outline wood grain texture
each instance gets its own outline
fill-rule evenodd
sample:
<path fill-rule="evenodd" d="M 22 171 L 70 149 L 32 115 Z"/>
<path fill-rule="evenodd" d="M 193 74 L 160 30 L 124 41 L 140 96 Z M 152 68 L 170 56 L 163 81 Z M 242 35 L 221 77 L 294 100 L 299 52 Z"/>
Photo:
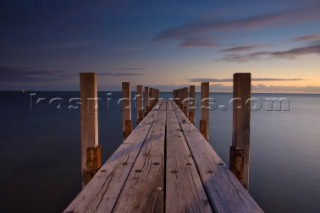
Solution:
<path fill-rule="evenodd" d="M 87 185 L 64 211 L 66 213 L 80 213 L 84 212 L 88 213 L 95 212 L 102 212 L 107 213 L 112 211 L 131 170 L 141 148 L 146 141 L 146 137 L 158 114 L 158 110 L 154 110 L 146 116 L 143 120 L 133 131 L 128 137 L 101 168 Z M 159 109 L 157 104 L 154 109 Z"/>
<path fill-rule="evenodd" d="M 131 134 L 132 130 L 132 121 L 130 120 L 126 120 L 125 123 L 125 130 L 124 137 L 126 138 Z"/>
<path fill-rule="evenodd" d="M 263 212 L 262 210 L 251 196 L 225 164 L 198 130 L 184 115 L 180 108 L 175 111 L 191 153 L 195 162 L 211 206 L 213 207 L 215 212 L 227 212 L 242 213 Z"/>
<path fill-rule="evenodd" d="M 244 179 L 244 150 L 242 149 L 238 149 L 231 146 L 230 149 L 230 160 L 229 158 L 230 169 L 241 183 L 242 183 L 245 188 L 247 187 L 243 184 L 243 183 L 247 182 Z"/>
<path fill-rule="evenodd" d="M 128 135 L 128 131 L 127 133 L 128 127 L 128 122 L 132 120 L 131 115 L 131 89 L 130 82 L 122 82 L 122 118 L 123 134 L 123 138 L 126 139 Z M 132 127 L 132 124 L 131 125 Z"/>
<path fill-rule="evenodd" d="M 146 115 L 148 113 L 149 107 L 149 87 L 145 87 L 143 101 L 144 114 Z"/>
<path fill-rule="evenodd" d="M 209 132 L 210 122 L 209 114 L 210 116 L 209 98 L 210 93 L 209 90 L 209 82 L 202 82 L 201 85 L 201 120 L 204 121 L 205 121 L 205 133 L 204 137 L 205 137 L 208 142 L 209 140 Z"/>
<path fill-rule="evenodd" d="M 148 103 L 149 107 L 149 112 L 153 106 L 155 101 L 154 96 L 154 89 L 153 88 L 149 88 L 149 105 Z"/>
<path fill-rule="evenodd" d="M 196 105 L 195 102 L 196 104 L 195 91 L 195 87 L 194 85 L 190 85 L 189 88 L 190 91 L 189 96 L 190 100 L 189 101 L 189 119 L 194 125 L 195 123 L 196 119 L 195 115 L 196 117 L 195 109 Z"/>
<path fill-rule="evenodd" d="M 240 165 L 236 165 L 237 163 L 241 163 L 241 161 L 231 159 L 230 169 L 236 174 L 238 174 L 239 179 L 245 188 L 249 188 L 249 181 L 250 159 L 250 126 L 251 108 L 251 104 L 250 100 L 251 96 L 251 73 L 234 73 L 233 106 L 233 137 L 232 146 L 234 150 L 243 150 L 244 163 Z M 237 158 L 241 157 L 236 155 L 239 151 L 235 152 L 233 156 Z"/>
<path fill-rule="evenodd" d="M 198 212 L 223 212 L 246 213 L 263 212 L 247 191 L 216 153 L 196 127 L 192 124 L 173 100 L 167 102 L 160 99 L 153 109 L 133 131 L 106 163 L 102 167 L 64 212 L 69 213 L 95 212 L 102 213 L 115 212 L 119 213 L 134 212 L 167 212 L 171 213 Z"/>
<path fill-rule="evenodd" d="M 163 187 L 164 189 L 164 147 L 165 135 L 166 113 L 166 101 L 159 101 L 160 105 L 159 111 L 154 123 L 149 132 L 145 142 L 135 162 L 132 170 L 126 182 L 117 202 L 113 212 L 116 213 L 139 212 L 153 212 L 157 213 L 163 212 L 164 200 Z"/>
<path fill-rule="evenodd" d="M 85 177 L 88 179 L 84 181 L 87 183 L 93 178 L 93 177 L 96 173 L 101 167 L 102 163 L 101 156 L 101 148 L 100 144 L 96 147 L 88 147 L 87 150 L 87 176 Z"/>
<path fill-rule="evenodd" d="M 179 124 L 171 103 L 168 102 L 167 122 L 166 131 L 167 132 L 166 139 L 166 191 L 165 212 L 170 213 L 193 213 L 197 212 L 199 213 L 212 212 L 198 172 Z"/>
<path fill-rule="evenodd" d="M 179 89 L 178 90 L 178 94 L 179 100 L 178 101 L 178 105 L 180 109 L 183 109 L 182 101 L 183 99 L 183 93 L 181 88 Z"/>
<path fill-rule="evenodd" d="M 207 134 L 206 130 L 207 131 L 206 121 L 202 120 L 198 121 L 200 122 L 200 127 L 199 125 L 200 129 L 200 133 L 205 137 Z"/>
<path fill-rule="evenodd" d="M 97 107 L 98 109 L 97 92 L 97 81 L 95 73 L 80 73 L 80 86 L 81 108 L 81 113 L 80 111 L 81 117 L 81 154 L 82 184 L 83 188 L 87 184 L 90 179 L 88 174 L 87 167 L 87 147 L 98 147 L 98 112 Z"/>

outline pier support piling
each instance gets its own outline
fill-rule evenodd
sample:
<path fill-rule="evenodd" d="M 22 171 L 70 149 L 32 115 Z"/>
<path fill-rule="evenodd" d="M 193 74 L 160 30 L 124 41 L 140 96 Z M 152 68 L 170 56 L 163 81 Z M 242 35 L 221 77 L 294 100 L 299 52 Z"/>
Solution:
<path fill-rule="evenodd" d="M 189 119 L 194 125 L 195 123 L 195 119 L 196 121 L 195 114 L 195 87 L 194 85 L 190 85 L 189 90 L 190 90 L 189 97 L 190 98 L 189 101 Z"/>
<path fill-rule="evenodd" d="M 132 130 L 131 108 L 131 91 L 130 82 L 123 82 L 122 85 L 122 114 L 123 132 L 123 138 L 125 139 L 128 137 Z"/>
<path fill-rule="evenodd" d="M 145 87 L 144 92 L 144 114 L 147 115 L 149 111 L 149 87 Z"/>
<path fill-rule="evenodd" d="M 209 101 L 209 82 L 202 82 L 201 85 L 201 114 L 200 127 L 200 131 L 207 141 L 209 141 L 209 126 L 210 128 L 209 121 L 210 110 Z"/>
<path fill-rule="evenodd" d="M 251 106 L 250 98 L 251 98 L 251 73 L 234 73 L 233 104 L 233 138 L 232 145 L 230 149 L 230 169 L 236 176 L 245 188 L 248 189 L 249 185 L 250 154 L 250 128 Z"/>
<path fill-rule="evenodd" d="M 98 109 L 97 84 L 96 73 L 80 73 L 80 86 L 81 108 L 81 143 L 82 161 L 81 165 L 82 171 L 82 186 L 84 187 L 91 179 L 96 172 L 101 166 L 101 149 L 98 143 Z"/>
<path fill-rule="evenodd" d="M 189 115 L 189 94 L 188 87 L 186 87 L 182 89 L 183 93 L 183 111 L 187 118 Z"/>
<path fill-rule="evenodd" d="M 143 119 L 142 102 L 142 85 L 137 85 L 136 102 L 137 113 L 135 114 L 137 114 L 136 119 L 136 123 L 139 124 Z"/>

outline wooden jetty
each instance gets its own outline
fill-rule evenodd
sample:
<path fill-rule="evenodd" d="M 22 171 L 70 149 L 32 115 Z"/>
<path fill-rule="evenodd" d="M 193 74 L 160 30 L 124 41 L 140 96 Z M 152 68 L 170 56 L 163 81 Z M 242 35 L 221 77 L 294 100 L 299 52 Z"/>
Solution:
<path fill-rule="evenodd" d="M 131 125 L 130 109 L 124 112 L 123 126 L 125 140 L 101 168 L 96 168 L 97 172 L 78 195 L 63 212 L 68 213 L 101 212 L 105 213 L 112 212 L 118 213 L 135 212 L 149 213 L 158 212 L 178 213 L 191 212 L 237 212 L 250 213 L 263 211 L 247 191 L 248 183 L 249 160 L 247 159 L 249 151 L 248 127 L 250 127 L 250 121 L 244 115 L 249 116 L 247 110 L 234 111 L 234 119 L 239 119 L 234 126 L 234 139 L 231 149 L 231 171 L 207 141 L 209 133 L 207 128 L 209 113 L 208 109 L 203 109 L 201 120 L 203 132 L 199 131 L 194 125 L 195 119 L 194 98 L 195 91 L 194 86 L 190 87 L 190 99 L 188 95 L 188 88 L 173 91 L 173 99 L 169 100 L 160 99 L 158 90 L 146 87 L 143 93 L 141 84 L 137 88 L 138 95 L 146 95 L 146 99 L 137 98 L 138 126 L 128 133 L 127 128 Z M 203 83 L 202 89 L 204 99 L 209 97 L 209 83 Z M 235 74 L 235 81 L 247 81 L 250 75 Z M 236 86 L 234 91 L 247 95 L 250 91 Z M 179 97 L 189 98 L 190 105 L 186 105 Z M 123 91 L 123 99 L 132 94 L 127 91 Z M 123 90 L 130 90 L 127 83 L 123 83 Z M 208 99 L 203 102 L 208 105 Z M 95 142 L 94 147 L 100 147 Z M 145 113 L 143 113 L 142 104 L 144 102 L 143 106 Z M 90 157 L 88 153 L 87 162 Z"/>

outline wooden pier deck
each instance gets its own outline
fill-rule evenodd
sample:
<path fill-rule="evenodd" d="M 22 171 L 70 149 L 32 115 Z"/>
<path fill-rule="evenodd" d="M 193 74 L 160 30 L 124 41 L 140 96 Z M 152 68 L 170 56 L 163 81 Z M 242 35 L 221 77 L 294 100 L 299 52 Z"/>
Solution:
<path fill-rule="evenodd" d="M 112 212 L 123 213 L 128 212 L 166 212 L 170 213 L 199 212 L 244 212 L 248 213 L 263 212 L 252 197 L 217 154 L 197 128 L 193 125 L 173 100 L 159 100 L 153 108 L 126 139 L 66 209 L 64 213 L 99 212 L 107 213 Z"/>

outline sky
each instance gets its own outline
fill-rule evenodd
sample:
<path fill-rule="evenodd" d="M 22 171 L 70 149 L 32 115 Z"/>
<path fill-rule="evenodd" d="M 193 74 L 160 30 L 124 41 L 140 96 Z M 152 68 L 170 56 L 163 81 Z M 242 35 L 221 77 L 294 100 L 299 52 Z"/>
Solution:
<path fill-rule="evenodd" d="M 252 92 L 289 93 L 320 93 L 320 0 L 270 0 L 266 1 L 248 0 L 163 0 L 159 1 L 141 0 L 27 0 L 0 0 L 0 90 L 79 90 L 79 72 L 95 72 L 98 76 L 99 91 L 120 90 L 122 81 L 130 81 L 133 89 L 139 84 L 167 91 L 189 85 L 199 86 L 201 81 L 210 81 L 211 91 L 222 92 L 231 92 L 233 72 L 252 72 Z"/>

